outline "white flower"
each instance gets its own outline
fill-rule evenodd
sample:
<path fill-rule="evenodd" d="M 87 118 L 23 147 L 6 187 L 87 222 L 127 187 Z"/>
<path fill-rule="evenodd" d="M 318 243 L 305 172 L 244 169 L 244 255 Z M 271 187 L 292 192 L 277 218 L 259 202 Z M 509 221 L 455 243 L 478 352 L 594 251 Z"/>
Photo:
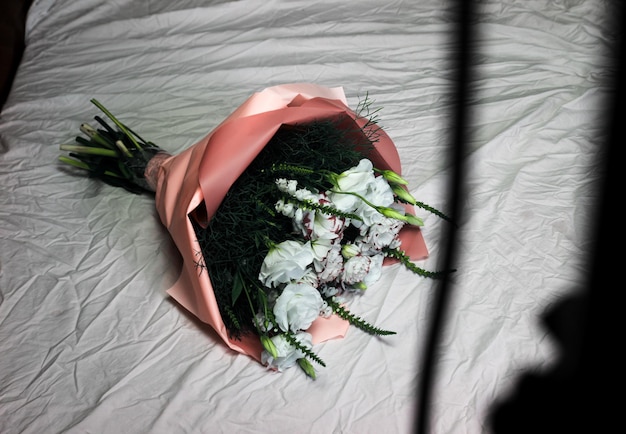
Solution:
<path fill-rule="evenodd" d="M 290 330 L 294 332 L 301 330 L 306 330 L 319 315 L 323 304 L 323 300 L 317 289 L 310 285 L 305 283 L 297 283 L 293 284 L 288 284 L 283 290 L 281 294 L 278 298 L 273 308 L 273 312 L 277 323 L 281 330 L 286 331 Z"/>
<path fill-rule="evenodd" d="M 314 256 L 314 264 L 319 263 L 325 260 L 328 255 L 331 248 L 336 241 L 328 239 L 321 238 L 323 239 L 316 239 L 311 241 L 311 245 Z"/>
<path fill-rule="evenodd" d="M 347 285 L 352 285 L 358 283 L 363 282 L 369 272 L 372 261 L 369 256 L 361 255 L 357 255 L 348 259 L 345 263 L 343 272 L 340 279 Z"/>
<path fill-rule="evenodd" d="M 389 185 L 383 177 L 376 177 L 374 181 L 369 184 L 367 190 L 360 195 L 375 206 L 384 207 L 390 207 L 394 202 L 394 195 Z M 362 219 L 362 222 L 356 221 L 355 226 L 362 224 L 369 226 L 380 222 L 384 217 L 379 211 L 363 201 L 360 201 L 357 208 L 356 213 L 360 215 Z"/>
<path fill-rule="evenodd" d="M 374 180 L 375 176 L 373 170 L 373 166 L 371 161 L 367 159 L 361 159 L 358 165 L 351 168 L 345 171 L 336 178 L 336 184 L 339 190 L 359 193 L 365 190 L 370 183 Z"/>
<path fill-rule="evenodd" d="M 318 199 L 318 195 L 315 193 L 307 189 L 303 188 L 301 189 L 297 189 L 293 194 L 293 196 L 297 199 L 301 201 L 307 201 L 316 202 Z"/>
<path fill-rule="evenodd" d="M 319 212 L 316 212 L 311 227 L 312 231 L 311 236 L 312 239 L 332 239 L 341 238 L 345 223 L 345 219 L 340 217 Z"/>
<path fill-rule="evenodd" d="M 344 259 L 341 253 L 341 245 L 338 243 L 332 243 L 325 256 L 322 260 L 314 260 L 314 265 L 315 269 L 318 274 L 318 278 L 320 282 L 331 282 L 339 278 L 343 270 L 344 263 Z"/>
<path fill-rule="evenodd" d="M 334 240 L 341 237 L 344 227 L 345 219 L 336 216 L 314 211 L 308 211 L 303 216 L 302 224 L 303 234 L 307 239 L 315 240 L 320 239 Z"/>
<path fill-rule="evenodd" d="M 336 296 L 339 292 L 338 288 L 334 286 L 323 285 L 321 286 L 320 287 L 320 292 L 326 297 L 332 297 Z"/>
<path fill-rule="evenodd" d="M 336 177 L 334 191 L 328 195 L 335 207 L 345 212 L 356 213 L 361 217 L 362 221 L 355 220 L 352 224 L 357 227 L 364 225 L 368 226 L 377 222 L 383 217 L 375 207 L 387 207 L 394 203 L 395 199 L 393 191 L 384 177 L 375 175 L 371 161 L 362 158 L 357 166 L 349 169 Z"/>
<path fill-rule="evenodd" d="M 380 252 L 383 248 L 388 247 L 393 249 L 399 247 L 400 245 L 399 233 L 405 223 L 395 219 L 384 217 L 381 221 L 370 226 L 363 226 L 361 229 L 361 235 L 354 240 L 361 244 L 364 254 L 370 254 Z"/>
<path fill-rule="evenodd" d="M 335 239 L 341 237 L 344 227 L 346 223 L 346 219 L 344 218 L 314 210 L 297 209 L 291 216 L 293 224 L 294 230 L 301 233 L 304 238 L 313 240 L 318 239 Z M 331 203 L 325 193 L 306 198 L 310 202 L 326 205 Z"/>
<path fill-rule="evenodd" d="M 307 230 L 303 222 L 308 211 L 302 209 L 294 205 L 294 210 L 292 215 L 290 216 L 292 220 L 292 224 L 294 231 L 299 233 L 303 235 L 308 240 Z"/>
<path fill-rule="evenodd" d="M 292 218 L 295 216 L 296 208 L 292 203 L 286 202 L 282 199 L 280 199 L 276 202 L 275 207 L 276 211 L 282 214 L 287 217 Z"/>
<path fill-rule="evenodd" d="M 371 161 L 365 159 L 361 159 L 358 165 L 347 170 L 342 173 L 335 178 L 335 185 L 334 192 L 329 193 L 329 197 L 334 206 L 344 212 L 353 212 L 358 208 L 362 201 L 356 196 L 352 194 L 346 194 L 341 192 L 348 192 L 362 195 L 366 193 L 370 183 L 374 182 L 375 178 Z"/>
<path fill-rule="evenodd" d="M 362 282 L 367 288 L 379 280 L 382 275 L 384 257 L 383 253 L 370 257 L 371 260 L 369 270 Z"/>
<path fill-rule="evenodd" d="M 308 266 L 312 264 L 313 260 L 313 255 L 309 242 L 303 243 L 291 240 L 286 240 L 272 247 L 264 259 L 259 275 L 259 279 L 266 287 L 274 287 L 281 283 L 285 283 L 302 278 L 306 272 Z"/>
<path fill-rule="evenodd" d="M 375 205 L 379 206 L 388 207 L 392 205 L 395 201 L 395 197 L 391 188 L 387 182 L 383 177 L 376 177 L 374 182 L 370 184 L 367 194 L 365 196 L 366 199 Z"/>
<path fill-rule="evenodd" d="M 257 313 L 254 317 L 253 320 L 260 330 L 264 332 L 267 332 L 273 329 L 274 325 L 261 313 Z"/>
<path fill-rule="evenodd" d="M 295 180 L 288 180 L 284 178 L 279 178 L 275 180 L 275 182 L 280 191 L 291 195 L 295 194 L 295 192 L 297 188 L 297 181 Z"/>
<path fill-rule="evenodd" d="M 343 272 L 341 276 L 341 280 L 344 285 L 349 285 L 362 290 L 379 280 L 382 274 L 382 267 L 385 255 L 381 253 L 371 256 L 361 254 L 354 256 L 346 261 Z"/>
<path fill-rule="evenodd" d="M 305 273 L 302 278 L 295 282 L 293 283 L 304 283 L 314 287 L 317 288 L 319 284 L 319 278 L 317 274 L 314 269 L 308 267 Z"/>
<path fill-rule="evenodd" d="M 304 357 L 304 353 L 290 344 L 282 334 L 272 337 L 271 339 L 275 346 L 277 351 L 277 358 L 272 357 L 265 349 L 261 355 L 261 362 L 271 368 L 281 371 L 293 366 L 300 358 Z M 312 348 L 312 336 L 305 332 L 300 332 L 295 335 L 295 339 L 307 348 Z"/>
<path fill-rule="evenodd" d="M 322 317 L 327 318 L 331 316 L 333 312 L 332 307 L 328 305 L 328 303 L 324 301 L 320 314 Z"/>

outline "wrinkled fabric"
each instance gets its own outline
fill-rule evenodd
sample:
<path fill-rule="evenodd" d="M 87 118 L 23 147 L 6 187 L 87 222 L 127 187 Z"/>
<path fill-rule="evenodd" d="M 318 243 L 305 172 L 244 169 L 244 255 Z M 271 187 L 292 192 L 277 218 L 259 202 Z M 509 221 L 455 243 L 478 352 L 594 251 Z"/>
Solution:
<path fill-rule="evenodd" d="M 311 381 L 297 367 L 276 373 L 231 349 L 211 326 L 199 320 L 166 292 L 179 280 L 183 260 L 151 197 L 131 195 L 56 162 L 60 144 L 73 141 L 80 124 L 101 113 L 88 101 L 94 97 L 142 136 L 175 156 L 182 154 L 216 128 L 255 92 L 285 83 L 311 83 L 332 89 L 342 86 L 348 107 L 356 108 L 367 94 L 384 130 L 394 143 L 412 196 L 447 213 L 452 169 L 448 151 L 453 138 L 454 24 L 451 1 L 155 0 L 34 0 L 28 15 L 25 52 L 0 121 L 0 433 L 297 433 L 412 433 L 422 372 L 421 363 L 439 282 L 417 276 L 397 265 L 385 266 L 380 280 L 350 304 L 351 311 L 397 335 L 375 338 L 351 327 L 343 339 L 330 340 L 315 346 L 327 367 L 316 366 L 317 380 Z M 541 322 L 541 315 L 554 303 L 583 285 L 588 272 L 596 185 L 603 171 L 595 164 L 605 134 L 603 112 L 611 35 L 604 8 L 611 3 L 593 0 L 541 1 L 490 0 L 478 2 L 474 82 L 470 109 L 463 202 L 452 292 L 439 345 L 430 409 L 433 433 L 489 433 L 488 414 L 495 403 L 508 397 L 519 377 L 530 369 L 547 370 L 558 360 L 560 348 Z M 416 207 L 430 256 L 417 264 L 428 270 L 439 270 L 445 255 L 444 221 Z M 199 189 L 178 200 L 200 203 Z M 200 165 L 202 153 L 191 151 L 186 157 Z"/>

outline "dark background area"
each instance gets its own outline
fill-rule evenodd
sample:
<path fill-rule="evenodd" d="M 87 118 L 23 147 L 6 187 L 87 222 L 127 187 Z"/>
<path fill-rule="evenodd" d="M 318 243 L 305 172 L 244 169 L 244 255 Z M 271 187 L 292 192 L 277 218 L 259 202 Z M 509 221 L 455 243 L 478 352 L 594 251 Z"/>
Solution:
<path fill-rule="evenodd" d="M 558 361 L 548 370 L 532 369 L 524 373 L 516 382 L 510 395 L 498 398 L 493 404 L 485 424 L 494 434 L 588 434 L 618 432 L 623 424 L 621 417 L 621 373 L 624 368 L 624 357 L 619 347 L 623 330 L 623 316 L 616 310 L 623 286 L 619 272 L 623 266 L 621 213 L 618 208 L 623 200 L 623 168 L 618 169 L 622 148 L 626 145 L 624 104 L 625 50 L 624 38 L 625 8 L 622 0 L 606 1 L 614 44 L 608 48 L 609 64 L 605 65 L 605 83 L 610 91 L 603 107 L 602 129 L 607 136 L 598 145 L 598 166 L 604 175 L 596 194 L 596 204 L 593 210 L 594 226 L 588 235 L 593 245 L 585 259 L 590 265 L 590 272 L 581 281 L 575 293 L 562 298 L 543 314 L 540 325 L 554 338 L 559 350 Z M 455 67 L 455 110 L 451 120 L 455 130 L 450 153 L 455 168 L 448 195 L 453 220 L 460 221 L 459 215 L 462 211 L 459 201 L 463 198 L 464 175 L 463 164 L 464 147 L 469 140 L 466 127 L 473 76 L 472 54 L 475 49 L 474 33 L 476 29 L 474 0 L 458 0 L 456 4 Z M 438 346 L 444 326 L 450 288 L 445 278 L 438 289 L 424 358 L 416 430 L 418 434 L 431 434 L 429 417 L 430 389 L 436 372 Z M 455 231 L 449 230 L 445 263 L 442 269 L 451 269 L 456 248 Z"/>
<path fill-rule="evenodd" d="M 21 60 L 24 47 L 25 21 L 28 10 L 33 0 L 0 0 L 0 111 L 5 103 L 12 84 L 14 75 Z"/>
<path fill-rule="evenodd" d="M 590 273 L 582 283 L 585 290 L 564 298 L 544 314 L 542 326 L 555 338 L 560 348 L 560 357 L 556 364 L 546 372 L 529 372 L 520 378 L 511 396 L 493 407 L 490 422 L 495 434 L 587 433 L 591 434 L 618 432 L 623 424 L 621 379 L 625 364 L 620 344 L 623 338 L 623 315 L 618 311 L 624 285 L 621 274 L 623 267 L 623 236 L 621 208 L 623 200 L 624 172 L 621 157 L 626 140 L 624 79 L 625 75 L 626 45 L 624 41 L 624 26 L 626 15 L 624 4 L 620 0 L 610 3 L 613 7 L 613 32 L 617 37 L 611 50 L 613 64 L 607 65 L 607 86 L 612 90 L 602 109 L 606 138 L 598 156 L 599 166 L 603 168 L 603 180 L 597 191 L 597 204 L 594 211 L 595 227 L 590 234 L 594 245 L 586 259 L 591 265 Z"/>

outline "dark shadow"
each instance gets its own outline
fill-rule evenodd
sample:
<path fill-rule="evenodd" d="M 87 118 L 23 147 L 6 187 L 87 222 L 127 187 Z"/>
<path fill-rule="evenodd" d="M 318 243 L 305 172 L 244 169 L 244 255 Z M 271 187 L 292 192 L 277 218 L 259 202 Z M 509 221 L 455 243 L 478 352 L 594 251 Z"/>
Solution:
<path fill-rule="evenodd" d="M 25 46 L 25 25 L 27 13 L 33 0 L 2 0 L 0 3 L 0 113 L 7 98 L 12 85 L 15 74 L 20 63 Z"/>
<path fill-rule="evenodd" d="M 607 83 L 613 90 L 605 108 L 607 143 L 598 161 L 605 177 L 598 191 L 593 244 L 588 260 L 591 266 L 587 281 L 580 282 L 583 290 L 562 299 L 548 310 L 543 317 L 543 325 L 556 340 L 559 347 L 559 359 L 550 370 L 525 373 L 517 382 L 511 394 L 494 405 L 488 424 L 495 434 L 526 433 L 606 433 L 619 431 L 618 427 L 623 424 L 617 404 L 622 402 L 621 373 L 624 368 L 621 345 L 624 341 L 619 319 L 624 316 L 616 312 L 624 287 L 623 276 L 618 274 L 623 266 L 623 224 L 619 208 L 623 202 L 624 168 L 618 173 L 618 164 L 623 162 L 620 156 L 626 142 L 624 134 L 624 75 L 624 42 L 622 26 L 626 19 L 622 3 L 614 1 L 614 33 L 618 38 L 614 51 L 614 64 L 610 68 L 612 82 Z"/>
<path fill-rule="evenodd" d="M 623 3 L 619 0 L 609 2 L 614 27 L 610 30 L 617 40 L 612 52 L 615 63 L 607 68 L 611 81 L 606 84 L 613 91 L 605 106 L 604 129 L 607 140 L 598 156 L 597 167 L 602 171 L 603 179 L 597 192 L 591 250 L 587 260 L 590 265 L 588 275 L 572 293 L 551 306 L 542 318 L 542 325 L 557 343 L 559 352 L 557 362 L 548 370 L 529 370 L 520 377 L 510 394 L 502 397 L 494 404 L 485 426 L 495 434 L 580 433 L 614 433 L 621 424 L 617 403 L 621 403 L 621 372 L 623 366 L 620 348 L 623 341 L 618 334 L 620 314 L 615 312 L 624 284 L 617 272 L 623 265 L 616 262 L 623 257 L 621 213 L 617 206 L 622 205 L 624 180 L 618 177 L 617 167 L 626 139 L 624 135 L 624 64 L 623 24 L 626 20 Z M 465 133 L 468 113 L 467 104 L 471 80 L 472 0 L 457 0 L 454 21 L 457 26 L 453 64 L 457 80 L 456 109 L 453 117 L 455 133 L 450 152 L 455 167 L 449 197 L 453 218 L 458 221 L 461 210 L 458 203 L 463 177 L 462 158 L 464 145 L 469 139 Z M 450 285 L 445 279 L 438 289 L 423 359 L 416 417 L 418 434 L 429 434 L 430 389 L 436 375 L 438 343 L 445 320 L 446 306 L 451 290 Z M 454 262 L 455 238 L 454 227 L 447 233 L 444 269 L 449 269 Z"/>

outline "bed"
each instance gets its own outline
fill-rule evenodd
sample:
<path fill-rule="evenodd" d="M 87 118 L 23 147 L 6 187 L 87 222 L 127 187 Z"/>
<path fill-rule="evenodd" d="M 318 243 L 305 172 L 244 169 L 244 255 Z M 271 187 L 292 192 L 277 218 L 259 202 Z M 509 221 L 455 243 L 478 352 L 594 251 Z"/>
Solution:
<path fill-rule="evenodd" d="M 313 381 L 295 370 L 275 372 L 225 346 L 213 330 L 172 300 L 166 292 L 179 276 L 181 257 L 159 218 L 150 195 L 135 195 L 67 170 L 58 161 L 60 144 L 72 140 L 80 124 L 98 114 L 89 99 L 96 98 L 138 131 L 173 154 L 196 143 L 256 91 L 286 83 L 308 83 L 342 88 L 352 107 L 367 95 L 380 110 L 380 123 L 396 145 L 411 192 L 419 201 L 447 210 L 453 167 L 449 156 L 454 129 L 454 18 L 449 1 L 377 1 L 141 0 L 34 0 L 26 15 L 24 50 L 0 118 L 0 433 L 409 433 L 420 417 L 419 393 L 424 371 L 422 361 L 440 282 L 417 277 L 398 265 L 387 266 L 381 279 L 350 306 L 366 318 L 398 332 L 381 340 L 351 329 L 345 337 L 320 344 L 319 352 L 328 364 Z M 592 212 L 602 171 L 597 159 L 603 136 L 602 109 L 610 90 L 606 80 L 614 34 L 608 20 L 611 3 L 597 0 L 539 1 L 488 0 L 476 2 L 475 52 L 471 58 L 475 80 L 469 103 L 468 133 L 463 156 L 465 175 L 456 257 L 427 410 L 432 433 L 490 433 L 493 408 L 514 396 L 520 378 L 528 371 L 545 372 L 559 362 L 559 343 L 541 318 L 562 299 L 579 291 L 590 266 L 585 257 L 591 247 Z M 425 214 L 424 236 L 430 255 L 418 265 L 437 270 L 445 258 L 445 225 L 440 219 Z"/>

